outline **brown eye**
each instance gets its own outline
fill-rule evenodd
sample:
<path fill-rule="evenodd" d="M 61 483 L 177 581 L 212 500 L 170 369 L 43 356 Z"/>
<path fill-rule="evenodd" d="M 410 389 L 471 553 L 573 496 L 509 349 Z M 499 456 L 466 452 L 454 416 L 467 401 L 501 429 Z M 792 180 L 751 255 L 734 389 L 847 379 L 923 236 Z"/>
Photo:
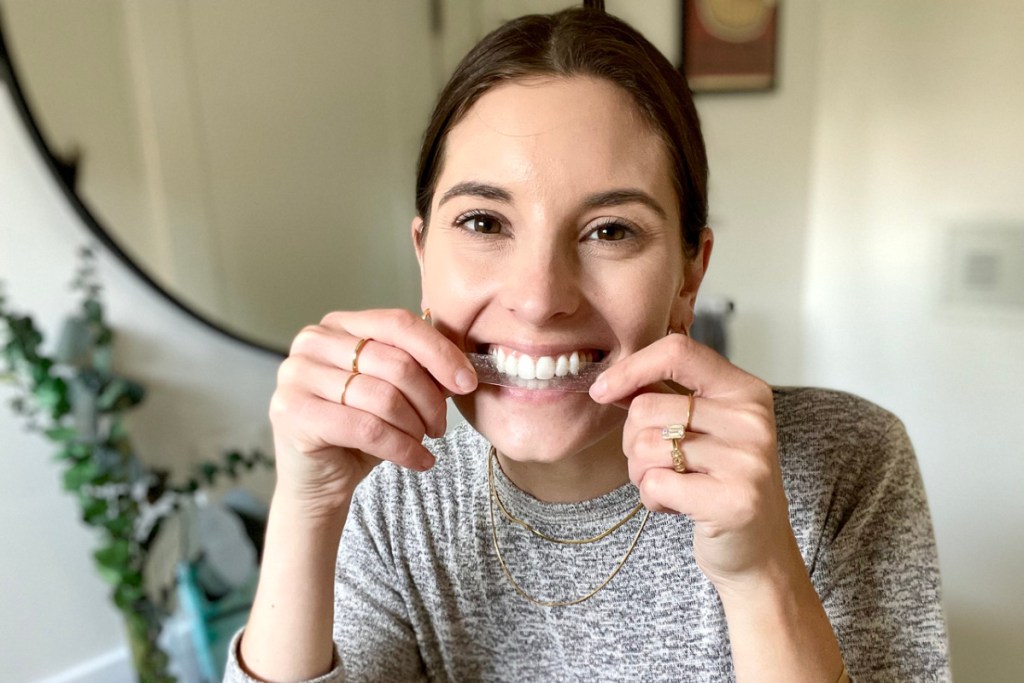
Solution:
<path fill-rule="evenodd" d="M 630 231 L 627 227 L 617 223 L 609 223 L 596 228 L 588 235 L 588 239 L 602 241 L 620 241 L 628 238 Z"/>
<path fill-rule="evenodd" d="M 502 227 L 500 221 L 494 217 L 487 214 L 475 214 L 466 217 L 460 220 L 459 224 L 468 230 L 472 232 L 483 234 L 500 234 Z"/>

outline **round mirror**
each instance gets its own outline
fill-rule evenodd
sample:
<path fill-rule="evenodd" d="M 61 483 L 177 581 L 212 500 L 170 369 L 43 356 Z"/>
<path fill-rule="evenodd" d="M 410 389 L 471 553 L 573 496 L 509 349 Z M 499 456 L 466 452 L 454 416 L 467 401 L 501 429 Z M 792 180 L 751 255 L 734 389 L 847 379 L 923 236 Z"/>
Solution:
<path fill-rule="evenodd" d="M 440 2 L 228 0 L 148 3 L 119 0 L 3 0 L 0 4 L 6 46 L 19 83 L 44 138 L 91 217 L 144 273 L 185 305 L 238 337 L 281 350 L 301 327 L 338 308 L 418 306 L 418 275 L 408 235 L 413 214 L 414 168 L 421 131 L 449 65 L 441 41 L 472 42 L 473 15 L 443 25 Z"/>

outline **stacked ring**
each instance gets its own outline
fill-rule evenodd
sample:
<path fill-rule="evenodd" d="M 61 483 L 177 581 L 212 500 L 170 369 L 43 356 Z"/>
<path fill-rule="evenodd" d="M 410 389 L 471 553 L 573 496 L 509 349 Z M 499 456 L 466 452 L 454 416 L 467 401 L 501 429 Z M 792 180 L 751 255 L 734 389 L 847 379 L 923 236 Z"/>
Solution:
<path fill-rule="evenodd" d="M 356 372 L 352 372 L 347 378 L 343 386 L 343 388 L 339 402 L 342 406 L 346 406 L 345 398 L 350 385 L 353 380 L 356 376 L 361 373 Z"/>
<path fill-rule="evenodd" d="M 673 469 L 679 473 L 684 473 L 687 471 L 685 458 L 681 448 L 682 441 L 686 439 L 686 434 L 690 427 L 692 417 L 694 402 L 694 396 L 692 393 L 688 395 L 688 405 L 686 417 L 683 423 L 667 425 L 661 431 L 661 439 L 672 441 L 672 448 L 671 453 Z"/>
<path fill-rule="evenodd" d="M 359 356 L 365 345 L 369 340 L 369 338 L 360 338 L 355 347 L 351 363 L 351 372 L 359 375 L 358 364 Z"/>
<path fill-rule="evenodd" d="M 681 447 L 682 438 L 673 438 L 672 441 L 673 446 L 671 453 L 674 471 L 678 473 L 687 473 L 686 462 Z"/>

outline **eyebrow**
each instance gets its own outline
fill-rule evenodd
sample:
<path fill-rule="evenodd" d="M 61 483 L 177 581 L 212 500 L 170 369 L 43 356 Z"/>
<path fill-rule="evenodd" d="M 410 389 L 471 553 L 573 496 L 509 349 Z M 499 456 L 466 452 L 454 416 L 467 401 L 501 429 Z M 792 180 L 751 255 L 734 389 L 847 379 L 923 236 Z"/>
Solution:
<path fill-rule="evenodd" d="M 589 209 L 617 206 L 632 203 L 639 203 L 649 208 L 663 219 L 667 219 L 667 212 L 654 198 L 647 193 L 637 189 L 617 189 L 598 193 L 588 196 L 583 203 L 584 208 Z M 500 187 L 478 182 L 464 182 L 456 185 L 445 192 L 439 201 L 438 207 L 458 196 L 475 196 L 508 204 L 512 203 L 512 193 Z"/>
<path fill-rule="evenodd" d="M 649 208 L 663 219 L 667 219 L 667 214 L 663 207 L 650 195 L 640 190 L 634 189 L 619 189 L 598 193 L 590 196 L 584 201 L 584 206 L 589 209 L 615 206 L 632 203 L 639 203 Z"/>
<path fill-rule="evenodd" d="M 458 196 L 474 196 L 506 203 L 512 203 L 512 194 L 506 190 L 499 187 L 477 182 L 464 182 L 456 185 L 446 191 L 439 201 L 438 205 L 439 207 L 449 200 Z"/>

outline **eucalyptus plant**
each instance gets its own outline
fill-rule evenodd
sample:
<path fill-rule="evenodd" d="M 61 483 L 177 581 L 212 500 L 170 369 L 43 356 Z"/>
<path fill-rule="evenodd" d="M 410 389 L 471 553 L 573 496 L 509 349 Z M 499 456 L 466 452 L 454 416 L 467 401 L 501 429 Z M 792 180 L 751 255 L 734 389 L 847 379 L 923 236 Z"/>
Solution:
<path fill-rule="evenodd" d="M 170 614 L 171 585 L 147 592 L 144 577 L 149 553 L 164 523 L 179 512 L 198 490 L 213 485 L 222 475 L 235 479 L 244 471 L 272 465 L 272 459 L 257 450 L 247 454 L 236 451 L 225 452 L 218 460 L 199 463 L 193 475 L 181 483 L 171 483 L 169 471 L 146 465 L 135 450 L 124 417 L 146 398 L 142 384 L 119 374 L 113 368 L 114 331 L 106 322 L 93 249 L 80 249 L 81 263 L 71 286 L 80 296 L 78 311 L 66 319 L 56 348 L 49 356 L 44 350 L 44 337 L 31 316 L 13 312 L 0 290 L 0 378 L 15 387 L 9 406 L 25 420 L 27 427 L 54 443 L 56 460 L 63 464 L 63 488 L 77 499 L 83 522 L 98 531 L 99 545 L 93 555 L 99 575 L 112 586 L 111 599 L 124 618 L 136 672 L 141 683 L 172 683 L 168 658 L 157 643 L 163 623 Z"/>

